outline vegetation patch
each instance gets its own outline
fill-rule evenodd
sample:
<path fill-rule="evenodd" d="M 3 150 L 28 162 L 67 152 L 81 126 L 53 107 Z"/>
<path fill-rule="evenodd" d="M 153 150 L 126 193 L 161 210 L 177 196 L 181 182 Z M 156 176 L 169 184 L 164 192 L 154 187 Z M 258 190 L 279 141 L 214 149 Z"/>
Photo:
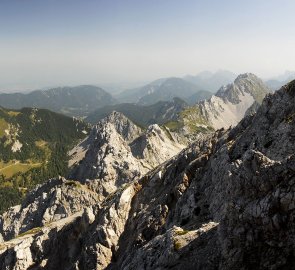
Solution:
<path fill-rule="evenodd" d="M 6 119 L 0 118 L 0 138 L 2 138 L 5 134 L 5 130 L 8 129 L 8 123 L 4 120 Z"/>
<path fill-rule="evenodd" d="M 2 168 L 0 168 L 0 175 L 1 174 L 5 176 L 5 178 L 9 178 L 13 176 L 18 173 L 24 173 L 30 170 L 30 169 L 39 167 L 43 164 L 41 163 L 21 163 L 18 161 L 13 161 L 6 163 L 0 162 L 0 167 L 1 167 L 2 164 Z"/>
<path fill-rule="evenodd" d="M 187 108 L 180 113 L 180 115 L 183 120 L 185 124 L 188 123 L 196 123 L 200 125 L 204 125 L 206 126 L 208 125 L 208 121 L 207 120 L 202 114 L 198 106 L 193 106 Z"/>
<path fill-rule="evenodd" d="M 22 194 L 19 190 L 15 189 L 16 188 L 2 186 L 1 188 L 0 189 L 0 214 L 1 214 L 13 205 L 16 205 L 21 203 L 22 198 Z M 0 184 L 2 185 L 2 183 Z"/>
<path fill-rule="evenodd" d="M 14 117 L 20 114 L 22 112 L 16 111 L 7 111 L 7 114 L 10 116 Z"/>
<path fill-rule="evenodd" d="M 198 106 L 191 106 L 193 107 L 188 107 L 179 113 L 179 119 L 165 123 L 165 127 L 169 128 L 172 131 L 179 131 L 182 127 L 187 127 L 191 133 L 205 133 L 210 132 L 215 130 L 209 124 L 208 126 L 208 121 L 202 114 Z"/>
<path fill-rule="evenodd" d="M 285 120 L 285 123 L 286 121 L 289 125 L 290 124 L 294 121 L 295 117 L 295 113 L 288 115 Z"/>
<path fill-rule="evenodd" d="M 32 229 L 18 235 L 17 238 L 22 237 L 28 235 L 32 235 L 37 233 L 41 231 L 43 229 L 40 227 L 36 227 Z"/>
<path fill-rule="evenodd" d="M 190 232 L 187 230 L 179 230 L 175 232 L 177 235 L 182 236 L 180 235 L 184 235 Z"/>
<path fill-rule="evenodd" d="M 65 182 L 65 185 L 74 187 L 78 188 L 82 188 L 82 186 L 80 182 L 72 180 L 69 180 Z"/>
<path fill-rule="evenodd" d="M 174 240 L 174 249 L 177 251 L 181 249 L 182 247 L 182 246 L 179 240 Z"/>
<path fill-rule="evenodd" d="M 54 177 L 67 175 L 68 171 L 68 152 L 75 144 L 86 136 L 82 131 L 88 132 L 91 129 L 89 125 L 81 121 L 42 109 L 35 110 L 30 108 L 24 108 L 19 111 L 11 111 L 0 107 L 0 136 L 0 161 L 0 196 L 0 214 L 11 206 L 18 204 L 26 192 L 34 188 L 37 184 L 41 184 L 49 179 Z M 11 145 L 17 140 L 22 144 L 21 151 L 13 152 Z M 5 129 L 9 129 L 9 135 L 5 135 Z M 34 120 L 34 125 L 32 125 L 32 115 Z"/>
<path fill-rule="evenodd" d="M 44 153 L 43 162 L 47 163 L 51 156 L 52 152 L 48 143 L 49 142 L 47 142 L 43 140 L 38 140 L 34 142 L 36 143 L 35 144 L 39 149 L 43 150 Z"/>
<path fill-rule="evenodd" d="M 172 141 L 174 141 L 174 140 L 169 130 L 168 128 L 167 130 L 167 127 L 165 125 L 161 127 L 164 132 L 168 138 Z"/>
<path fill-rule="evenodd" d="M 166 123 L 165 122 L 165 127 L 169 128 L 172 131 L 177 131 L 183 127 L 184 126 L 182 122 L 178 121 L 170 121 Z"/>

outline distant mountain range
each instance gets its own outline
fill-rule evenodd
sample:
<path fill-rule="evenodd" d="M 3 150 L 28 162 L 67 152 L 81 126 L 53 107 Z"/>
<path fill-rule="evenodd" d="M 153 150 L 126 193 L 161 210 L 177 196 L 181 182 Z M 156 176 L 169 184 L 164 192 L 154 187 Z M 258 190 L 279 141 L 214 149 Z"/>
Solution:
<path fill-rule="evenodd" d="M 199 123 L 198 128 L 209 126 L 219 131 L 199 135 L 198 139 L 186 146 L 179 142 L 177 134 L 162 126 L 152 125 L 143 130 L 119 112 L 114 112 L 93 126 L 88 137 L 71 150 L 72 169 L 68 180 L 58 176 L 33 189 L 20 204 L 10 208 L 0 216 L 0 268 L 17 270 L 48 269 L 122 269 L 126 270 L 143 269 L 206 269 L 235 270 L 239 269 L 280 270 L 294 269 L 295 187 L 294 182 L 295 154 L 295 81 L 266 96 L 255 114 L 240 119 L 249 106 L 255 102 L 260 103 L 269 88 L 253 74 L 242 74 L 232 83 L 223 87 L 211 98 L 188 109 L 183 117 L 184 127 L 190 128 L 189 124 Z M 30 114 L 31 124 L 38 126 L 40 117 Z M 240 120 L 237 126 L 229 129 L 221 128 L 236 124 Z M 39 147 L 44 147 L 43 142 L 38 142 Z M 12 116 L 17 112 L 6 113 Z"/>
<path fill-rule="evenodd" d="M 277 90 L 281 88 L 282 86 L 295 79 L 295 72 L 293 71 L 284 71 L 286 72 L 281 75 L 277 76 L 266 81 L 266 84 L 273 90 Z"/>
<path fill-rule="evenodd" d="M 172 131 L 182 135 L 191 134 L 195 134 L 199 132 L 206 132 L 221 128 L 227 128 L 235 125 L 243 118 L 245 114 L 251 114 L 256 111 L 265 95 L 271 91 L 269 87 L 263 83 L 263 81 L 253 74 L 247 73 L 238 76 L 233 83 L 223 86 L 219 89 L 215 95 L 210 94 L 206 99 L 207 91 L 202 99 L 198 97 L 204 92 L 200 91 L 196 93 L 197 97 L 193 99 L 194 95 L 190 97 L 190 104 L 179 98 L 174 98 L 173 101 L 160 101 L 151 105 L 143 105 L 140 103 L 126 103 L 113 105 L 104 107 L 97 110 L 88 116 L 85 120 L 93 124 L 104 118 L 113 111 L 121 112 L 134 122 L 142 126 L 147 126 L 155 123 L 164 125 Z M 183 80 L 179 80 L 181 83 Z"/>
<path fill-rule="evenodd" d="M 160 124 L 164 120 L 171 120 L 171 112 L 166 116 L 159 116 L 169 107 L 174 114 L 179 108 L 179 104 L 173 107 L 174 98 L 179 98 L 191 106 L 201 101 L 207 100 L 222 86 L 233 82 L 236 76 L 233 72 L 220 70 L 214 73 L 206 71 L 193 76 L 189 75 L 182 78 L 175 78 L 175 77 L 159 79 L 141 87 L 127 90 L 113 96 L 101 88 L 93 85 L 84 85 L 72 87 L 61 87 L 44 90 L 37 90 L 27 93 L 4 93 L 0 94 L 0 106 L 13 109 L 20 109 L 24 107 L 29 107 L 44 108 L 70 116 L 81 117 L 88 117 L 87 120 L 93 122 L 101 119 L 109 113 L 111 109 L 124 113 L 132 119 L 141 124 L 145 125 L 155 122 Z M 284 74 L 267 81 L 265 83 L 270 89 L 275 90 L 295 77 L 295 72 L 285 72 Z M 133 113 L 134 117 L 129 114 Z M 164 108 L 160 109 L 161 105 Z M 148 114 L 148 117 L 143 116 Z"/>
<path fill-rule="evenodd" d="M 190 135 L 196 133 L 210 131 L 222 128 L 229 128 L 230 126 L 234 126 L 243 118 L 246 113 L 249 113 L 248 109 L 252 107 L 253 111 L 259 105 L 253 106 L 257 103 L 260 104 L 267 93 L 271 91 L 263 82 L 263 81 L 253 74 L 249 73 L 238 75 L 233 83 L 227 85 L 220 88 L 216 94 L 209 99 L 200 102 L 193 106 L 185 108 L 184 110 L 180 112 L 177 121 L 172 121 L 165 124 L 170 130 L 179 132 Z"/>
<path fill-rule="evenodd" d="M 159 101 L 171 101 L 174 97 L 178 97 L 185 100 L 190 100 L 191 97 L 194 96 L 194 100 L 198 99 L 197 93 L 202 90 L 200 97 L 206 96 L 210 96 L 211 93 L 200 88 L 192 83 L 180 78 L 176 78 L 172 77 L 174 78 L 160 79 L 155 81 L 149 84 L 139 88 L 132 89 L 126 90 L 117 95 L 116 98 L 118 101 L 128 103 L 136 103 L 142 105 L 150 105 L 155 103 Z"/>
<path fill-rule="evenodd" d="M 160 101 L 152 105 L 146 105 L 127 103 L 104 107 L 97 110 L 85 119 L 91 123 L 96 123 L 113 111 L 119 111 L 125 115 L 134 122 L 142 126 L 146 127 L 151 124 L 155 123 L 166 126 L 171 132 L 175 132 L 181 137 L 187 137 L 187 139 L 192 140 L 196 134 L 209 132 L 221 128 L 227 128 L 231 126 L 235 126 L 245 115 L 254 113 L 258 108 L 262 100 L 271 90 L 263 81 L 253 74 L 247 73 L 238 76 L 233 83 L 221 87 L 216 94 L 190 105 L 183 100 L 176 98 L 172 101 Z"/>
<path fill-rule="evenodd" d="M 103 106 L 115 103 L 114 98 L 104 90 L 98 87 L 90 85 L 80 85 L 82 86 L 70 87 L 62 87 L 45 90 L 38 90 L 28 93 L 16 93 L 0 94 L 0 106 L 12 109 L 20 109 L 24 107 L 29 107 L 44 108 L 71 116 L 85 116 L 96 109 Z"/>
<path fill-rule="evenodd" d="M 178 113 L 185 109 L 188 105 L 186 102 L 179 98 L 173 98 L 173 101 L 160 101 L 154 104 L 150 105 L 142 105 L 131 103 L 124 103 L 113 105 L 106 106 L 95 111 L 88 116 L 85 120 L 93 124 L 95 124 L 102 119 L 107 116 L 114 111 L 121 112 L 135 123 L 145 127 L 151 124 L 156 124 L 154 123 L 162 124 L 166 122 L 176 120 L 178 116 Z"/>
<path fill-rule="evenodd" d="M 237 76 L 237 75 L 229 71 L 224 70 L 220 70 L 218 71 L 213 73 L 208 71 L 201 72 L 198 74 L 194 76 L 192 75 L 188 75 L 183 78 L 183 79 L 192 83 L 196 85 L 198 88 L 206 90 L 211 92 L 216 93 L 219 88 L 223 85 L 226 85 L 233 82 Z"/>

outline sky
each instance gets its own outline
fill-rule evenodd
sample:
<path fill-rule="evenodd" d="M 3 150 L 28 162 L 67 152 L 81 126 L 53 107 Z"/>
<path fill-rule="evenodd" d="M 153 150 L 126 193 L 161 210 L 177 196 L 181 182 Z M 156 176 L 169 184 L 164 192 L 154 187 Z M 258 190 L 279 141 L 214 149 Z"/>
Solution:
<path fill-rule="evenodd" d="M 205 70 L 229 70 L 236 73 L 252 72 L 263 78 L 271 77 L 282 73 L 286 70 L 295 70 L 295 0 L 202 0 L 39 0 L 0 0 L 0 90 L 5 91 L 32 89 L 55 86 L 86 84 L 107 85 L 129 85 L 148 81 L 163 77 L 193 75 Z"/>

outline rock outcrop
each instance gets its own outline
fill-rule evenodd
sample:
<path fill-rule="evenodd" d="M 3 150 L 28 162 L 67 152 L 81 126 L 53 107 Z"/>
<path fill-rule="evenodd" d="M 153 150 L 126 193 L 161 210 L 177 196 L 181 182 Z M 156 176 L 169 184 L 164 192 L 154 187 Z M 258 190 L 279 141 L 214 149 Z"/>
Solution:
<path fill-rule="evenodd" d="M 52 222 L 68 217 L 84 209 L 84 207 L 90 206 L 96 203 L 99 198 L 98 194 L 94 193 L 85 186 L 78 182 L 66 180 L 67 179 L 62 178 L 48 180 L 45 184 L 37 186 L 25 199 L 22 204 L 11 208 L 0 217 L 0 230 L 3 240 L 9 240 L 34 228 L 46 226 Z"/>
<path fill-rule="evenodd" d="M 83 182 L 87 182 L 102 195 L 106 196 L 114 191 L 123 184 L 127 183 L 136 178 L 139 178 L 149 171 L 178 153 L 185 146 L 177 142 L 177 139 L 167 130 L 155 124 L 148 127 L 147 130 L 143 130 L 132 122 L 122 114 L 117 112 L 113 112 L 107 117 L 102 120 L 95 126 L 86 140 L 72 150 L 73 156 L 72 158 L 76 163 L 70 174 L 70 178 Z"/>
<path fill-rule="evenodd" d="M 251 105 L 254 103 L 261 104 L 262 101 L 266 94 L 270 92 L 270 90 L 256 75 L 249 73 L 239 75 L 233 83 L 221 87 L 216 94 L 211 97 L 210 99 L 202 101 L 191 107 L 184 110 L 181 114 L 181 120 L 183 124 L 183 130 L 186 135 L 202 129 L 216 129 L 233 127 L 242 119 L 249 108 L 255 109 L 257 107 Z"/>
<path fill-rule="evenodd" d="M 78 212 L 73 216 L 60 220 L 0 245 L 0 269 L 171 269 L 218 269 L 222 270 L 249 269 L 294 269 L 295 257 L 295 134 L 295 80 L 274 94 L 266 97 L 259 108 L 257 113 L 246 116 L 235 128 L 227 130 L 219 130 L 196 141 L 174 157 L 166 161 L 142 177 L 135 177 L 117 187 L 116 191 L 106 197 L 98 204 L 85 208 L 84 212 Z"/>

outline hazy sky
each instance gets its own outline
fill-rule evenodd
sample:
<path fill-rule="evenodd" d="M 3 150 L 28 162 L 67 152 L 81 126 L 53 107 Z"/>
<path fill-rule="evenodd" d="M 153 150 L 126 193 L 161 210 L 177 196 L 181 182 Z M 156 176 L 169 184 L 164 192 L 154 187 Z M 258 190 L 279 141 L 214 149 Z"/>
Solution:
<path fill-rule="evenodd" d="M 287 70 L 295 70 L 295 0 L 202 0 L 78 0 L 0 0 L 0 89 L 35 88 L 49 86 L 83 84 L 89 83 L 98 84 L 146 81 L 169 76 L 182 76 L 186 74 L 195 74 L 204 70 L 226 69 L 237 73 L 253 72 L 262 77 L 274 76 Z"/>

